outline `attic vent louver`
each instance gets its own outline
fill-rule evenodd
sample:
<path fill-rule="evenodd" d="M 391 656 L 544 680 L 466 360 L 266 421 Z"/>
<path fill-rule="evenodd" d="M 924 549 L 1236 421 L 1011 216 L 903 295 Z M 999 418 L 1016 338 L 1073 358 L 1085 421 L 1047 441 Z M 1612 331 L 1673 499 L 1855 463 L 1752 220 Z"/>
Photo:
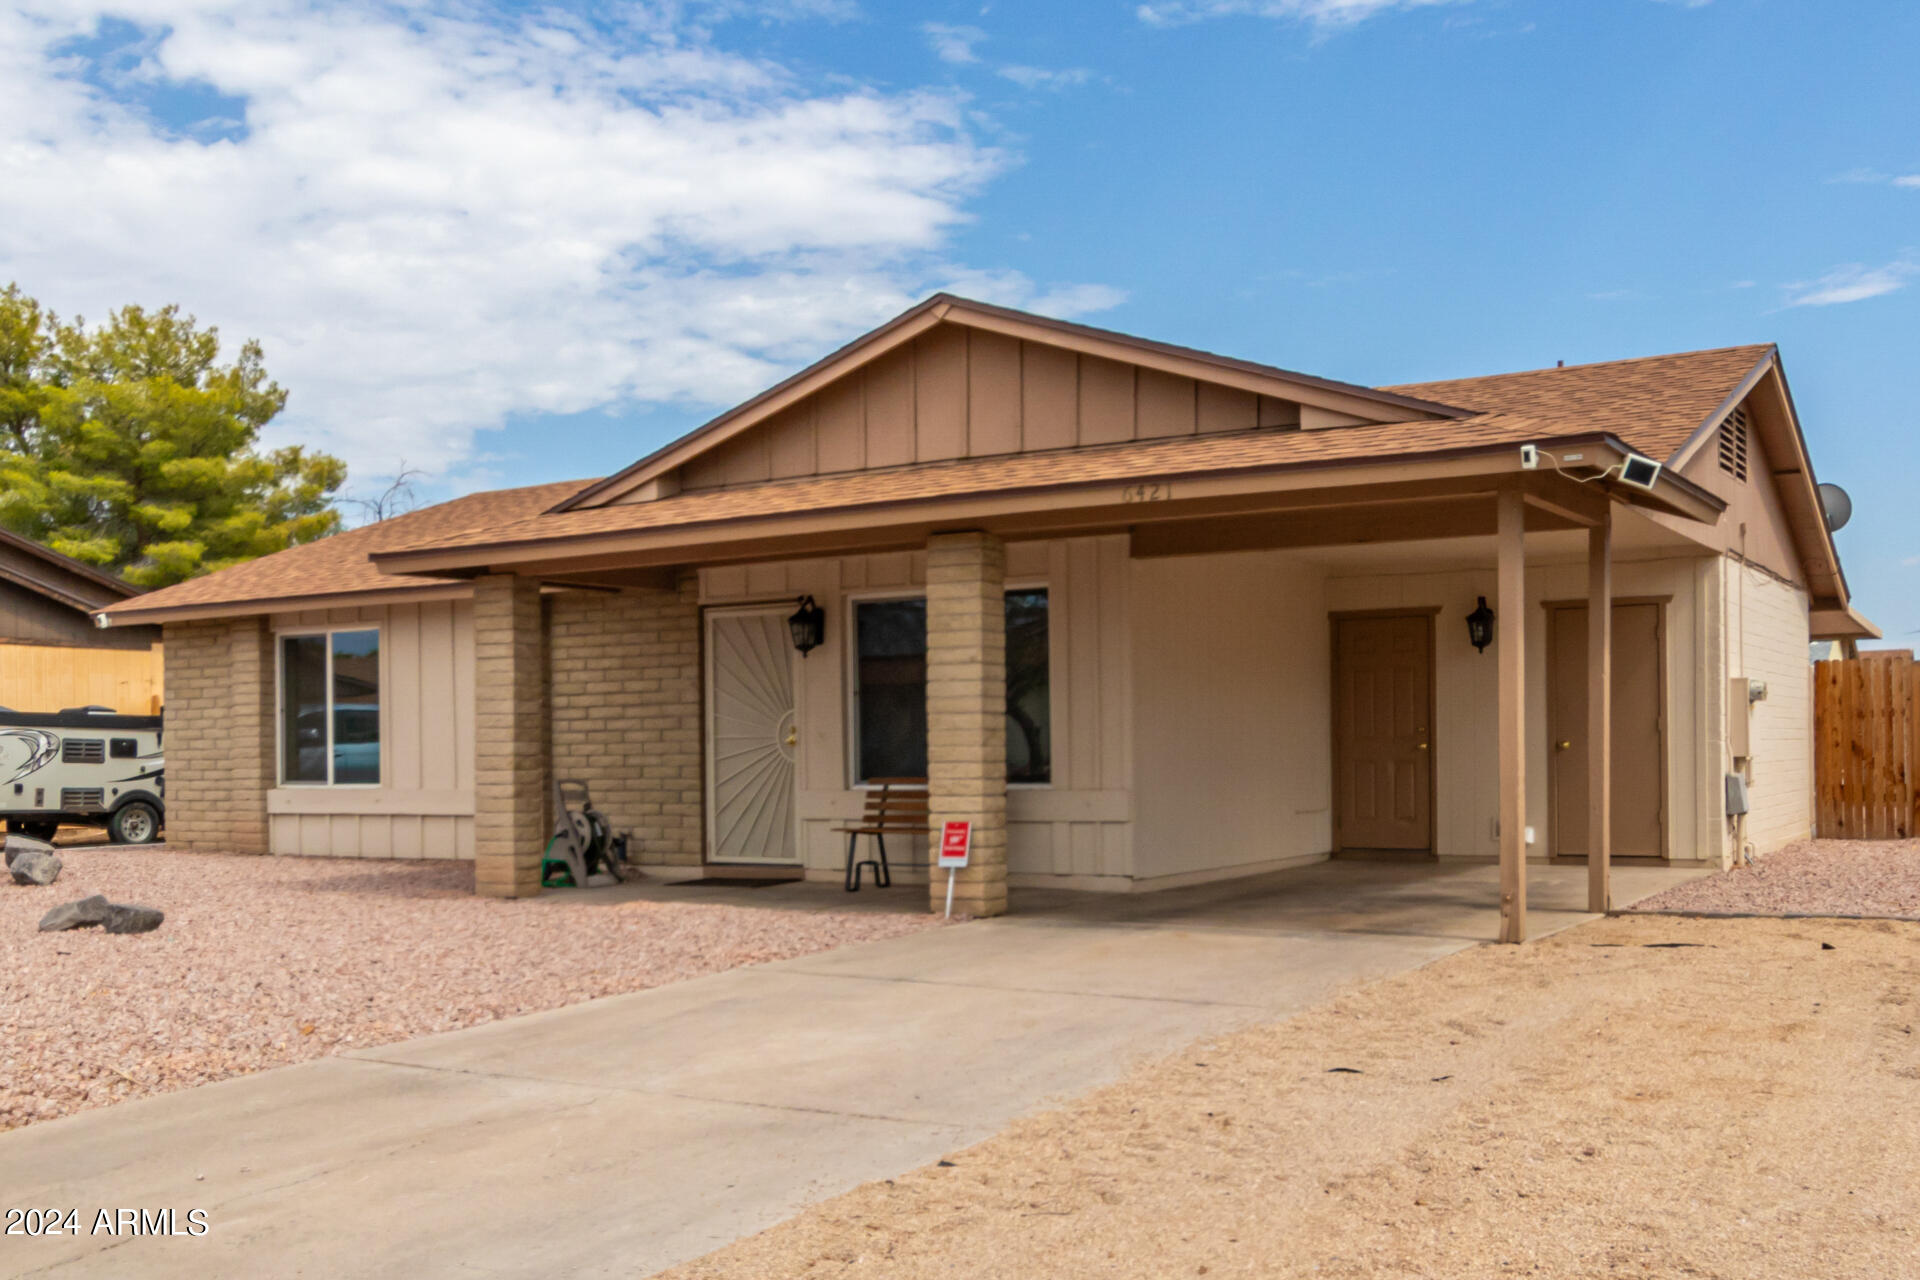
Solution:
<path fill-rule="evenodd" d="M 1749 421 L 1744 407 L 1737 407 L 1722 423 L 1717 432 L 1718 461 L 1721 469 L 1744 483 L 1749 476 Z"/>

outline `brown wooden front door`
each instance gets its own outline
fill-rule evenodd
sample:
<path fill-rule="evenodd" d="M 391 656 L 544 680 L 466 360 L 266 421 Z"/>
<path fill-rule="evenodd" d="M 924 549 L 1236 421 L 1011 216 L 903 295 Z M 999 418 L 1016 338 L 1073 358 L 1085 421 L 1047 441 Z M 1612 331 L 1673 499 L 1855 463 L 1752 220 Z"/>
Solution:
<path fill-rule="evenodd" d="M 1343 850 L 1432 850 L 1432 615 L 1337 617 L 1334 623 L 1334 679 L 1335 825 L 1337 845 Z"/>
<path fill-rule="evenodd" d="M 1614 604 L 1611 779 L 1612 856 L 1665 857 L 1665 771 L 1663 624 L 1661 605 L 1650 601 Z M 1583 857 L 1588 853 L 1587 608 L 1579 604 L 1549 609 L 1548 662 L 1549 780 L 1553 855 Z"/>

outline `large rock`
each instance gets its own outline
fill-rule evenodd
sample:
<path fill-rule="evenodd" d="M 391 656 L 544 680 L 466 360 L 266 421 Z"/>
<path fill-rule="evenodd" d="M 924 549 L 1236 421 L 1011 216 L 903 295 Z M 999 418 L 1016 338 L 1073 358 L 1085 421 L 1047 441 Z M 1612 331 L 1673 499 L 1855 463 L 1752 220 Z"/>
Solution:
<path fill-rule="evenodd" d="M 26 849 L 10 858 L 8 870 L 16 884 L 50 885 L 58 878 L 63 866 L 62 860 L 49 849 Z"/>
<path fill-rule="evenodd" d="M 61 905 L 52 909 L 43 917 L 38 926 L 40 931 L 59 931 L 99 925 L 107 921 L 112 906 L 103 895 L 95 895 L 90 897 Z"/>
<path fill-rule="evenodd" d="M 165 918 L 161 910 L 135 904 L 113 904 L 109 903 L 104 924 L 105 932 L 112 934 L 128 934 L 149 932 L 158 928 Z"/>
<path fill-rule="evenodd" d="M 49 853 L 53 852 L 53 846 L 48 842 L 16 833 L 9 833 L 5 838 L 4 853 L 6 869 L 11 870 L 15 862 L 22 854 L 35 851 Z"/>

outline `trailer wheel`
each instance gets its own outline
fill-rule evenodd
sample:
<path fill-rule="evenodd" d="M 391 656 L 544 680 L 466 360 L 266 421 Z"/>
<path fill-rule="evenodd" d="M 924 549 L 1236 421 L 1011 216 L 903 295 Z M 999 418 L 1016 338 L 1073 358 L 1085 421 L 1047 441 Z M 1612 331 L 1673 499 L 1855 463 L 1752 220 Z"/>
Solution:
<path fill-rule="evenodd" d="M 140 844 L 152 843 L 157 837 L 160 827 L 159 814 L 149 802 L 136 800 L 123 805 L 111 814 L 108 825 L 109 836 L 115 843 Z"/>

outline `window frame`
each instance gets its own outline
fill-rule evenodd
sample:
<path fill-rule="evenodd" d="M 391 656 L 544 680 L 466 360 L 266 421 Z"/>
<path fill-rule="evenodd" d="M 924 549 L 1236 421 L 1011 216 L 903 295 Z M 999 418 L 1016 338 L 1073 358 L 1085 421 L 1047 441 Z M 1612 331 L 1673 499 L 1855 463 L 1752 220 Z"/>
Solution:
<path fill-rule="evenodd" d="M 388 710 L 388 654 L 385 642 L 386 626 L 378 621 L 291 627 L 274 630 L 275 699 L 274 730 L 276 758 L 276 788 L 378 790 L 385 786 L 387 758 L 385 747 L 390 736 Z M 378 669 L 382 696 L 378 712 L 380 756 L 378 780 L 371 782 L 334 782 L 335 757 L 334 660 L 333 634 L 374 631 L 379 654 Z M 326 693 L 326 781 L 293 780 L 286 777 L 285 691 L 285 639 L 325 635 L 325 672 L 323 680 Z"/>
<path fill-rule="evenodd" d="M 842 645 L 844 741 L 844 765 L 849 791 L 875 790 L 875 784 L 860 779 L 858 609 L 860 604 L 912 600 L 926 601 L 925 586 L 863 589 L 844 592 L 841 624 L 846 643 Z M 1022 578 L 1003 581 L 1002 595 L 1040 591 L 1048 594 L 1049 635 L 1049 674 L 1048 691 L 1049 727 L 1054 721 L 1056 683 L 1053 677 L 1058 667 L 1053 622 L 1055 594 L 1046 578 Z M 1053 790 L 1054 781 L 1040 782 L 1006 782 L 1007 790 Z M 1049 762 L 1053 777 L 1058 777 L 1059 755 L 1056 744 Z"/>

